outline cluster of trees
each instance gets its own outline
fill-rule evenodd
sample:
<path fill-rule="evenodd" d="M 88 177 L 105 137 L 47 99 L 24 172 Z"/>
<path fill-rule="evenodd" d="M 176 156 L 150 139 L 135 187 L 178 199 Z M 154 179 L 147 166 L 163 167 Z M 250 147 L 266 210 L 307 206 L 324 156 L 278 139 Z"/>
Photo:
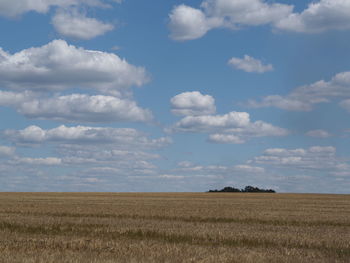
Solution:
<path fill-rule="evenodd" d="M 210 190 L 207 192 L 239 192 L 243 193 L 247 192 L 254 193 L 275 193 L 276 191 L 272 189 L 261 189 L 257 187 L 250 186 L 246 186 L 244 189 L 240 189 L 228 186 L 229 187 L 224 187 L 224 188 L 220 190 L 214 189 L 216 190 Z"/>

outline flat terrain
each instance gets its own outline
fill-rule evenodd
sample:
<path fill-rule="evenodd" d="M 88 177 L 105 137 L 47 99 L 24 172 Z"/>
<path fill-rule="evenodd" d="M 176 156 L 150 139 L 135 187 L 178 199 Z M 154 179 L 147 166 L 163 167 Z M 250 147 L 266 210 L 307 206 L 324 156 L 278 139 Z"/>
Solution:
<path fill-rule="evenodd" d="M 153 193 L 125 194 L 103 193 L 0 193 L 0 262 L 154 262 L 319 262 L 350 262 L 350 195 L 282 194 L 229 193 Z"/>

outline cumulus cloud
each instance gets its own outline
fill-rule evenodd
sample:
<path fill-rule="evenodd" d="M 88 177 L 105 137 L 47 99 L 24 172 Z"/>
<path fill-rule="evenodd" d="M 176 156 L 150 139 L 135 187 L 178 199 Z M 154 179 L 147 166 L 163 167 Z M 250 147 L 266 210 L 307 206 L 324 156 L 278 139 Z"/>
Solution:
<path fill-rule="evenodd" d="M 292 13 L 276 22 L 275 26 L 279 29 L 297 32 L 308 33 L 318 33 L 329 30 L 350 30 L 350 2 L 345 0 L 322 0 L 318 2 L 311 2 L 308 7 L 300 13 Z"/>
<path fill-rule="evenodd" d="M 191 164 L 193 165 L 185 166 L 181 166 L 173 171 L 177 173 L 178 174 L 184 173 L 184 172 L 189 175 L 191 174 L 208 175 L 216 174 L 219 175 L 230 175 L 237 174 L 235 175 L 250 174 L 261 174 L 265 172 L 265 169 L 262 167 L 245 164 L 231 166 L 219 165 L 197 165 Z"/>
<path fill-rule="evenodd" d="M 158 178 L 167 179 L 184 179 L 185 177 L 186 176 L 178 175 L 166 174 L 162 174 L 158 176 L 160 177 Z"/>
<path fill-rule="evenodd" d="M 9 157 L 10 157 L 14 156 L 15 152 L 15 148 L 13 147 L 5 146 L 1 146 L 0 144 L 0 158 Z"/>
<path fill-rule="evenodd" d="M 45 171 L 50 166 L 63 166 L 69 172 L 65 176 L 62 172 L 55 174 L 67 180 L 71 179 L 77 181 L 92 176 L 118 176 L 126 178 L 128 176 L 156 174 L 158 168 L 151 162 L 162 157 L 153 151 L 167 146 L 173 141 L 168 137 L 151 138 L 146 134 L 133 128 L 116 128 L 98 127 L 78 126 L 68 127 L 63 125 L 50 129 L 43 129 L 37 126 L 32 125 L 22 130 L 7 130 L 3 131 L 2 136 L 18 146 L 33 147 L 37 149 L 51 149 L 54 153 L 55 157 L 44 157 L 40 158 L 14 155 L 8 156 L 3 163 L 8 166 L 12 166 L 15 164 L 17 168 L 25 171 L 28 167 L 35 169 L 34 174 L 38 174 Z M 10 150 L 4 148 L 3 152 L 10 152 Z M 55 175 L 51 174 L 52 180 L 55 180 Z"/>
<path fill-rule="evenodd" d="M 335 168 L 340 164 L 343 163 L 340 159 L 336 157 L 336 148 L 332 146 L 314 146 L 307 149 L 294 149 L 274 148 L 265 150 L 264 154 L 253 159 L 253 162 L 259 164 L 266 164 L 275 166 L 280 167 L 291 167 L 295 169 L 306 169 L 318 170 L 327 169 L 331 170 Z"/>
<path fill-rule="evenodd" d="M 198 9 L 184 5 L 176 6 L 174 8 L 169 16 L 170 20 L 169 27 L 171 31 L 171 37 L 175 40 L 189 40 L 199 38 L 203 36 L 210 30 L 216 28 L 228 28 L 236 30 L 246 26 L 256 26 L 269 24 L 275 29 L 297 32 L 308 33 L 318 33 L 330 30 L 350 30 L 350 3 L 345 0 L 322 0 L 310 3 L 306 9 L 299 13 L 293 12 L 294 6 L 280 3 L 272 3 L 262 0 L 204 0 Z"/>
<path fill-rule="evenodd" d="M 148 152 L 168 145 L 172 142 L 170 138 L 164 137 L 154 139 L 150 138 L 145 134 L 134 129 L 116 128 L 103 128 L 79 126 L 73 127 L 67 127 L 62 125 L 56 128 L 45 130 L 37 126 L 30 126 L 23 130 L 8 130 L 4 132 L 4 136 L 14 143 L 20 146 L 33 147 L 38 148 L 48 146 L 53 147 L 55 153 L 58 157 L 39 158 L 19 157 L 13 158 L 7 163 L 11 165 L 16 164 L 18 168 L 31 166 L 34 165 L 41 169 L 46 166 L 55 165 L 60 165 L 70 170 L 74 168 L 77 174 L 69 174 L 67 178 L 74 178 L 79 181 L 76 177 L 83 178 L 87 176 L 127 176 L 145 174 L 154 174 L 157 168 L 150 160 L 162 158 L 157 154 Z M 109 171 L 103 170 L 106 166 L 110 168 Z"/>
<path fill-rule="evenodd" d="M 244 127 L 240 128 L 231 128 L 223 129 L 220 133 L 210 134 L 208 141 L 216 143 L 229 143 L 240 144 L 245 142 L 250 139 L 255 137 L 276 136 L 287 136 L 289 133 L 289 131 L 283 128 L 278 127 L 262 121 L 255 121 L 257 122 L 252 122 L 248 125 Z"/>
<path fill-rule="evenodd" d="M 230 143 L 231 144 L 240 144 L 245 142 L 242 138 L 236 135 L 228 134 L 210 134 L 208 140 L 208 141 L 216 143 L 221 143 L 226 144 Z"/>
<path fill-rule="evenodd" d="M 233 167 L 234 170 L 239 172 L 252 173 L 264 173 L 265 171 L 265 169 L 261 167 L 254 166 L 248 165 L 244 164 L 246 165 L 237 165 Z"/>
<path fill-rule="evenodd" d="M 244 112 L 231 112 L 223 115 L 215 115 L 193 116 L 187 116 L 182 119 L 173 126 L 173 131 L 190 132 L 194 132 L 207 131 L 207 132 L 224 128 L 244 127 L 250 124 L 250 117 L 248 113 Z"/>
<path fill-rule="evenodd" d="M 20 15 L 24 13 L 32 11 L 40 13 L 47 13 L 51 7 L 65 7 L 83 5 L 99 7 L 107 7 L 107 4 L 102 1 L 98 0 L 15 0 L 17 1 L 9 0 L 2 0 L 0 3 L 0 15 L 5 16 L 12 17 Z M 114 1 L 117 2 L 122 2 L 120 1 Z"/>
<path fill-rule="evenodd" d="M 61 1 L 61 7 L 62 6 L 67 6 L 76 4 L 79 1 L 75 0 L 62 0 L 64 1 L 54 0 L 39 1 L 23 0 L 19 0 L 15 1 L 11 0 L 2 0 L 0 3 L 0 14 L 4 16 L 16 16 L 26 12 L 33 11 L 40 13 L 47 13 L 51 6 L 59 5 Z"/>
<path fill-rule="evenodd" d="M 339 103 L 340 106 L 350 112 L 350 99 L 346 99 L 348 100 L 344 100 Z"/>
<path fill-rule="evenodd" d="M 186 92 L 176 96 L 171 99 L 172 109 L 173 113 L 186 116 L 176 123 L 171 127 L 166 129 L 167 132 L 180 132 L 203 133 L 209 133 L 208 141 L 215 143 L 225 143 L 240 144 L 253 137 L 274 136 L 286 136 L 289 132 L 285 129 L 271 125 L 271 124 L 261 121 L 252 122 L 250 119 L 250 115 L 246 112 L 231 112 L 221 115 L 211 115 L 210 112 L 215 113 L 215 101 L 211 96 L 205 95 L 205 96 L 198 92 Z M 210 114 L 205 114 L 207 112 Z"/>
<path fill-rule="evenodd" d="M 141 174 L 145 174 L 154 172 L 157 168 L 155 165 L 150 162 L 151 158 L 146 159 L 142 159 L 142 156 L 134 155 L 130 152 L 124 155 L 114 155 L 110 151 L 108 156 L 106 151 L 102 151 L 101 153 L 108 157 L 106 158 L 101 158 L 97 151 L 92 153 L 90 157 L 84 157 L 89 155 L 87 151 L 79 151 L 75 152 L 80 157 L 76 157 L 69 155 L 62 159 L 62 165 L 75 166 L 81 167 L 92 166 L 88 170 L 94 174 L 95 176 L 100 174 L 111 174 L 111 173 L 123 175 L 131 175 L 136 173 Z M 151 159 L 157 159 L 156 157 Z M 87 169 L 85 169 L 84 174 L 85 172 Z"/>
<path fill-rule="evenodd" d="M 4 88 L 20 90 L 25 89 L 35 91 L 57 91 L 75 88 L 91 88 L 106 93 L 114 94 L 119 96 L 128 92 L 128 88 L 132 86 L 140 86 L 147 82 L 148 78 L 144 68 L 131 65 L 125 60 L 112 53 L 84 49 L 69 45 L 63 40 L 54 40 L 48 44 L 40 47 L 25 49 L 12 55 L 0 49 L 0 83 Z"/>
<path fill-rule="evenodd" d="M 185 184 L 180 186 L 179 191 L 185 187 L 191 185 L 199 185 L 199 191 L 204 191 L 212 188 L 218 186 L 232 185 L 236 187 L 243 187 L 248 184 L 263 186 L 267 184 L 265 180 L 270 180 L 265 168 L 257 165 L 244 164 L 230 165 L 210 164 L 208 165 L 190 163 L 192 162 L 185 161 L 184 163 L 179 163 L 178 167 L 168 170 L 160 172 L 156 178 L 169 179 L 183 179 L 179 180 Z"/>
<path fill-rule="evenodd" d="M 207 0 L 201 3 L 200 9 L 198 9 L 184 5 L 175 6 L 170 15 L 169 16 L 170 19 L 169 26 L 171 32 L 170 37 L 179 41 L 189 40 L 199 38 L 205 35 L 210 29 L 224 27 L 233 29 L 237 29 L 243 26 L 255 26 L 273 23 L 288 15 L 292 12 L 293 7 L 285 4 L 268 4 L 261 0 L 237 0 L 233 1 L 229 0 Z"/>
<path fill-rule="evenodd" d="M 275 3 L 266 3 L 265 1 L 259 0 L 207 0 L 202 2 L 201 6 L 209 17 L 219 17 L 224 19 L 224 25 L 232 27 L 237 27 L 247 25 L 261 25 L 275 22 L 279 20 L 292 12 L 293 6 L 283 4 Z"/>
<path fill-rule="evenodd" d="M 9 163 L 23 165 L 21 164 L 30 165 L 49 165 L 47 166 L 55 165 L 59 165 L 63 162 L 62 161 L 60 158 L 52 157 L 40 158 L 36 158 L 22 157 L 20 158 L 16 158 L 12 161 Z"/>
<path fill-rule="evenodd" d="M 138 164 L 143 164 L 143 169 L 148 160 L 158 159 L 161 157 L 157 154 L 149 153 L 150 152 L 145 152 L 135 149 L 118 149 L 124 147 L 117 147 L 113 146 L 109 149 L 102 149 L 98 150 L 90 145 L 86 145 L 79 147 L 70 147 L 66 145 L 66 146 L 58 148 L 58 152 L 65 156 L 62 161 L 67 164 L 105 164 L 122 160 L 127 163 L 127 160 L 137 160 Z M 153 168 L 154 166 L 150 167 L 149 164 L 147 168 Z"/>
<path fill-rule="evenodd" d="M 279 108 L 284 110 L 295 111 L 308 111 L 312 110 L 312 103 L 310 103 L 310 101 L 305 100 L 302 98 L 291 96 L 269 95 L 270 96 L 263 97 L 261 101 L 251 100 L 248 101 L 247 104 L 248 107 L 256 108 L 267 107 L 274 107 Z M 323 102 L 325 101 L 320 101 L 317 103 Z"/>
<path fill-rule="evenodd" d="M 331 136 L 332 135 L 328 132 L 324 130 L 319 129 L 317 130 L 312 130 L 307 132 L 306 135 L 311 137 L 322 138 L 327 138 Z"/>
<path fill-rule="evenodd" d="M 36 96 L 36 95 L 31 92 L 27 91 L 22 92 L 22 93 L 6 91 L 1 91 L 0 89 L 0 106 L 15 106 L 15 107 L 27 101 L 33 100 Z"/>
<path fill-rule="evenodd" d="M 336 148 L 332 146 L 313 146 L 309 148 L 309 151 L 312 153 L 317 153 L 324 154 L 329 155 L 327 154 L 334 155 L 335 155 L 336 151 Z"/>
<path fill-rule="evenodd" d="M 222 115 L 213 115 L 191 116 L 187 116 L 176 123 L 169 129 L 166 131 L 173 132 L 181 132 L 204 133 L 210 133 L 209 141 L 219 143 L 242 143 L 253 137 L 272 136 L 285 136 L 289 133 L 287 130 L 282 128 L 271 125 L 271 124 L 260 121 L 251 122 L 250 115 L 246 112 L 232 112 Z"/>
<path fill-rule="evenodd" d="M 204 115 L 216 113 L 215 100 L 212 96 L 208 95 L 204 95 L 197 91 L 191 92 L 185 92 L 174 96 L 171 100 L 172 113 L 176 115 Z"/>
<path fill-rule="evenodd" d="M 208 17 L 203 10 L 197 9 L 183 4 L 178 6 L 175 6 L 169 16 L 170 21 L 168 26 L 171 32 L 170 36 L 173 40 L 180 41 L 185 41 L 200 38 L 206 34 L 210 30 L 214 28 L 219 27 L 223 24 L 223 19 L 220 17 Z"/>
<path fill-rule="evenodd" d="M 264 152 L 265 155 L 274 156 L 288 156 L 292 155 L 303 156 L 306 154 L 306 150 L 301 148 L 289 150 L 290 149 L 278 148 L 268 148 L 270 149 L 266 149 Z"/>
<path fill-rule="evenodd" d="M 139 148 L 162 147 L 172 142 L 169 137 L 163 137 L 156 139 L 151 139 L 141 132 L 135 129 L 129 128 L 114 128 L 79 126 L 68 127 L 64 125 L 51 129 L 46 130 L 34 125 L 33 125 L 21 130 L 5 130 L 3 133 L 5 137 L 16 143 L 23 144 L 37 144 L 49 142 L 54 143 L 60 142 L 66 144 L 88 144 L 99 145 L 104 144 L 123 145 L 127 147 L 134 146 L 138 146 Z"/>
<path fill-rule="evenodd" d="M 262 73 L 266 72 L 271 71 L 273 70 L 273 66 L 270 64 L 265 65 L 259 60 L 254 58 L 247 55 L 245 55 L 243 59 L 234 57 L 229 60 L 228 64 L 234 68 L 248 72 Z"/>
<path fill-rule="evenodd" d="M 170 37 L 175 40 L 181 41 L 194 39 L 199 38 L 206 34 L 210 27 L 210 26 L 204 13 L 200 10 L 185 5 L 181 5 L 174 8 L 169 16 L 170 20 L 169 27 L 171 31 Z"/>
<path fill-rule="evenodd" d="M 350 97 L 350 72 L 343 72 L 337 74 L 329 81 L 320 80 L 312 84 L 299 87 L 295 89 L 290 93 L 284 96 L 278 95 L 271 95 L 263 97 L 261 101 L 250 100 L 247 104 L 248 106 L 256 108 L 265 107 L 275 107 L 286 110 L 295 111 L 308 111 L 312 110 L 314 104 L 330 102 L 333 99 L 339 98 Z M 341 104 L 342 107 L 346 108 L 347 102 L 343 101 Z"/>
<path fill-rule="evenodd" d="M 336 148 L 332 146 L 314 146 L 307 148 L 271 148 L 267 149 L 259 156 L 247 161 L 246 164 L 250 166 L 256 166 L 264 168 L 266 172 L 264 173 L 263 182 L 270 181 L 274 184 L 278 185 L 281 189 L 288 189 L 292 188 L 299 192 L 314 192 L 343 191 L 346 193 L 348 185 L 341 185 L 336 180 L 345 180 L 350 174 L 350 166 L 348 158 L 338 156 Z M 259 177 L 255 177 L 255 181 L 259 181 Z"/>
<path fill-rule="evenodd" d="M 98 95 L 92 96 L 84 94 L 74 94 L 63 96 L 58 96 L 51 98 L 31 98 L 28 96 L 12 93 L 6 100 L 0 98 L 0 106 L 12 106 L 16 108 L 18 112 L 29 118 L 48 119 L 62 121 L 74 122 L 78 121 L 91 123 L 96 122 L 117 122 L 126 121 L 147 122 L 152 120 L 153 118 L 151 111 L 137 106 L 136 102 L 128 99 L 122 99 L 111 96 Z M 18 100 L 8 100 L 12 97 Z"/>
<path fill-rule="evenodd" d="M 162 158 L 158 154 L 147 152 L 139 149 L 147 148 L 151 149 L 158 148 L 158 145 L 139 146 L 126 142 L 125 144 L 120 144 L 114 143 L 102 145 L 98 143 L 94 144 L 73 144 L 57 145 L 56 152 L 61 155 L 62 164 L 66 167 L 74 167 L 79 168 L 75 176 L 81 177 L 92 176 L 96 176 L 100 177 L 107 176 L 118 176 L 122 177 L 138 175 L 144 175 L 155 174 L 157 170 L 157 166 L 152 163 L 153 160 Z"/>
<path fill-rule="evenodd" d="M 105 34 L 105 33 L 114 29 L 113 25 L 108 23 L 104 23 L 94 18 L 87 17 L 83 14 L 78 12 L 77 10 L 73 9 L 72 11 L 66 10 L 60 10 L 56 13 L 52 19 L 52 22 L 56 30 L 62 35 L 70 38 L 87 40 Z"/>
<path fill-rule="evenodd" d="M 13 107 L 20 113 L 29 118 L 48 119 L 73 122 L 113 122 L 128 121 L 147 122 L 153 119 L 151 111 L 146 109 L 140 108 L 132 98 L 131 86 L 140 86 L 148 81 L 147 74 L 143 68 L 131 65 L 114 54 L 99 51 L 87 50 L 70 45 L 62 40 L 56 40 L 41 47 L 26 49 L 12 55 L 0 49 L 0 83 L 2 87 L 13 91 L 0 90 L 0 106 Z M 112 95 L 99 95 L 73 94 L 60 96 L 58 92 L 77 88 L 83 90 L 87 88 Z M 49 96 L 54 93 L 53 98 Z"/>
<path fill-rule="evenodd" d="M 193 163 L 189 161 L 182 161 L 178 163 L 177 166 L 182 167 L 189 167 L 193 166 Z"/>
<path fill-rule="evenodd" d="M 108 8 L 113 6 L 109 3 L 121 3 L 121 0 L 18 0 L 14 1 L 10 0 L 2 0 L 0 3 L 0 16 L 15 17 L 27 12 L 35 12 L 44 14 L 48 13 L 50 9 L 56 9 L 56 13 L 52 18 L 52 23 L 60 35 L 67 37 L 86 40 L 96 37 L 114 29 L 113 25 L 109 23 L 105 23 L 97 19 L 88 17 L 84 14 L 78 12 L 78 9 L 91 9 L 91 7 Z"/>

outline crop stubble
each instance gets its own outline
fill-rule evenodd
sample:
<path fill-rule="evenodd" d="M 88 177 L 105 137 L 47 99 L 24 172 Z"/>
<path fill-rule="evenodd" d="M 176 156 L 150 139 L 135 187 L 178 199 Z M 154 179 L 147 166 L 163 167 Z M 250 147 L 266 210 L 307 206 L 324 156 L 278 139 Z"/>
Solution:
<path fill-rule="evenodd" d="M 194 193 L 0 193 L 0 262 L 350 262 L 350 195 L 284 194 Z"/>

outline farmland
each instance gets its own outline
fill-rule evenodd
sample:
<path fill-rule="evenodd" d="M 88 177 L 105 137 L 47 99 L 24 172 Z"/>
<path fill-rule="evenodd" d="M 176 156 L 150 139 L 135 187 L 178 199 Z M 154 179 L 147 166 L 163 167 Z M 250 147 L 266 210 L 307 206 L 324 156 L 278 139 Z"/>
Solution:
<path fill-rule="evenodd" d="M 212 193 L 29 193 L 0 193 L 0 262 L 349 262 L 350 254 L 350 195 L 286 194 Z"/>

